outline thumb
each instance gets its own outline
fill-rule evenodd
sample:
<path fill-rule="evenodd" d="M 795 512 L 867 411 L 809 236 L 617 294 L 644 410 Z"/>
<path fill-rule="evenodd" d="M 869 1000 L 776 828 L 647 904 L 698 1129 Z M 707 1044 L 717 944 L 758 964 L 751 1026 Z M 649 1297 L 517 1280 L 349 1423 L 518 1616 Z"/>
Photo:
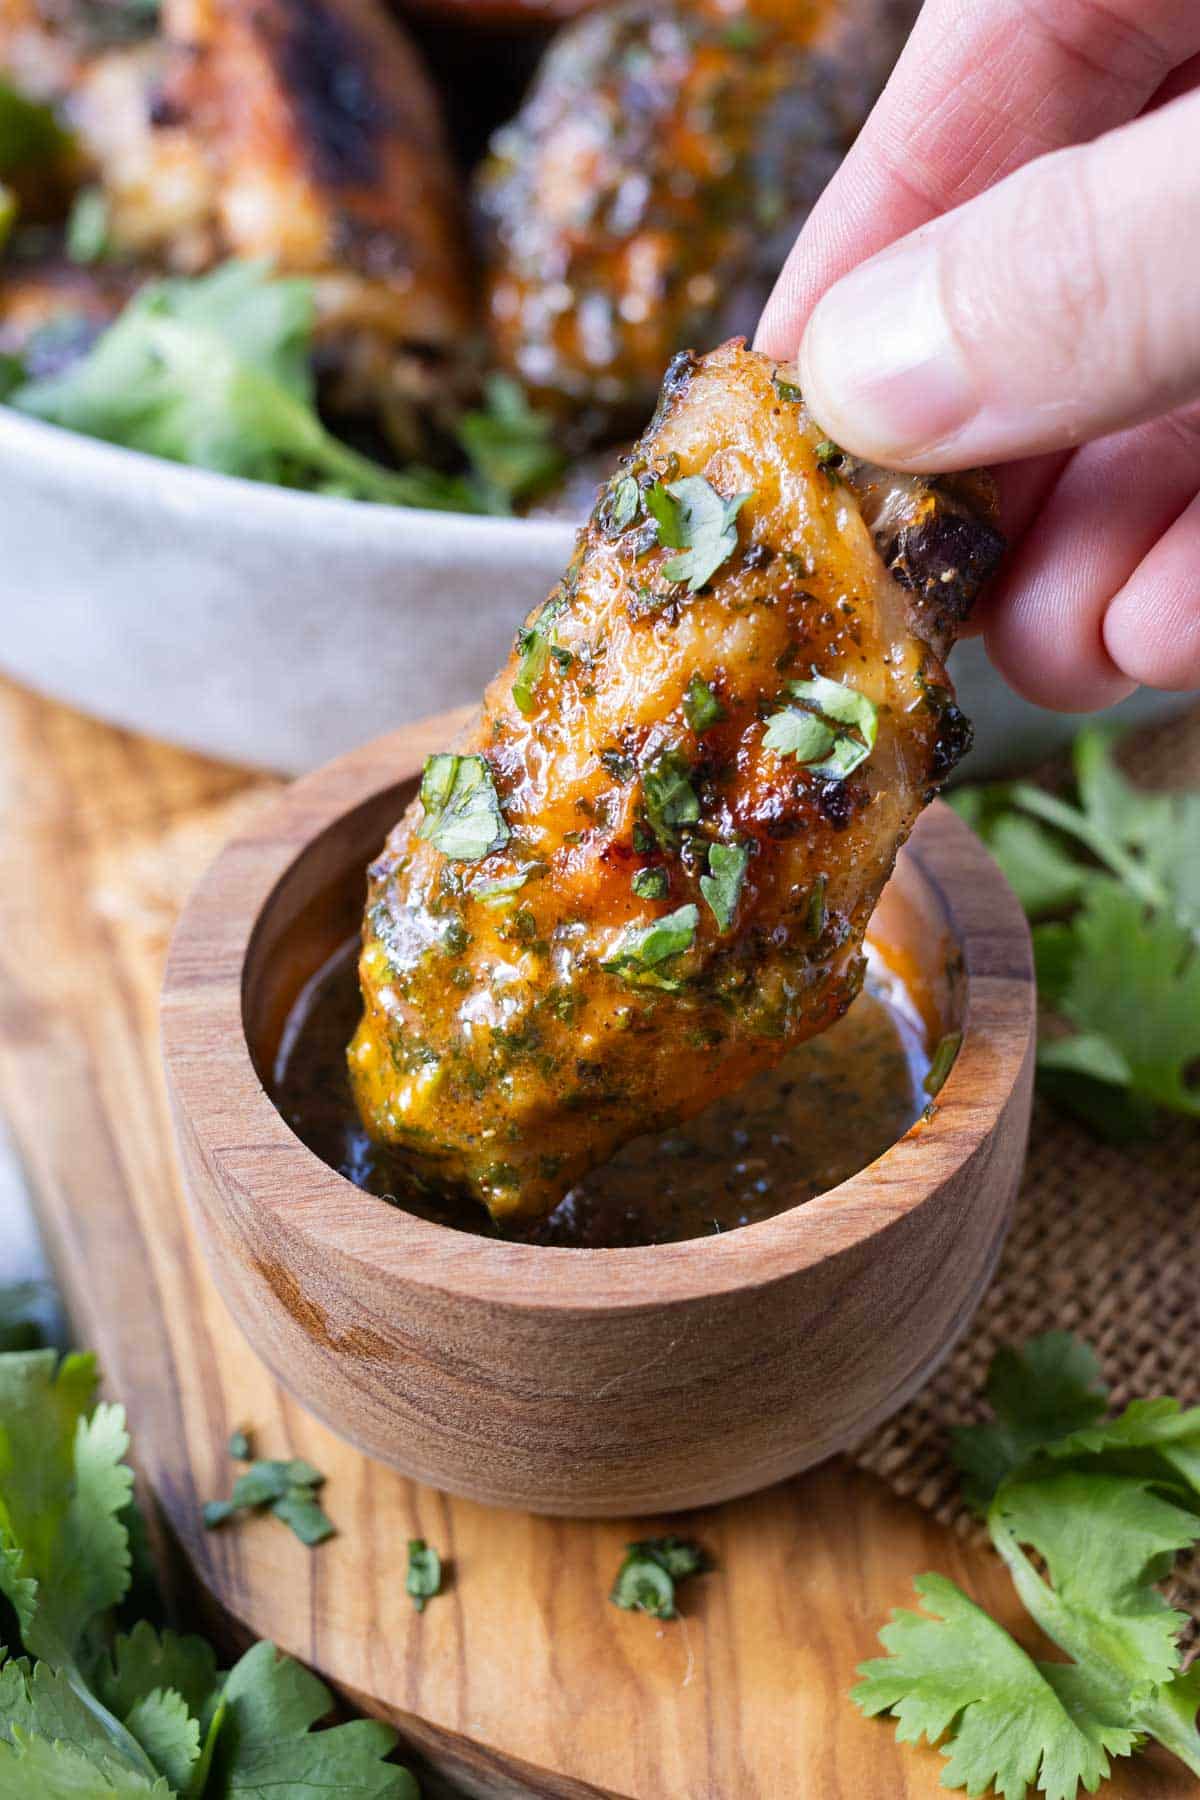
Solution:
<path fill-rule="evenodd" d="M 801 381 L 813 413 L 832 438 L 856 454 L 902 469 L 954 469 L 1067 447 L 1154 416 L 1200 394 L 1200 155 L 1200 92 L 1195 92 L 1087 145 L 1044 156 L 855 269 L 827 291 L 811 314 L 799 352 Z"/>

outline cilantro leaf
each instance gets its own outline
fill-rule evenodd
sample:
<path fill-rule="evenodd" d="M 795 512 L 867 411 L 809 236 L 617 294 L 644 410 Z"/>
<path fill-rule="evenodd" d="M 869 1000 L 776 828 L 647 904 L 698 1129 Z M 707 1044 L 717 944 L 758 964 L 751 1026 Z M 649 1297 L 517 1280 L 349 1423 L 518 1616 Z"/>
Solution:
<path fill-rule="evenodd" d="M 408 1544 L 408 1552 L 405 1588 L 418 1612 L 423 1612 L 429 1598 L 436 1596 L 440 1592 L 442 1581 L 442 1566 L 439 1554 L 422 1539 L 411 1539 Z"/>
<path fill-rule="evenodd" d="M 665 869 L 658 867 L 642 867 L 634 872 L 631 882 L 632 891 L 640 898 L 657 899 L 665 897 L 669 888 L 669 878 Z"/>
<path fill-rule="evenodd" d="M 137 1704 L 158 1689 L 172 1689 L 181 1695 L 191 1712 L 199 1716 L 216 1685 L 216 1657 L 210 1645 L 202 1638 L 165 1631 L 160 1635 L 149 1622 L 140 1619 L 129 1634 L 117 1636 L 110 1655 L 102 1658 L 94 1674 L 95 1690 L 107 1708 L 117 1716 L 125 1719 Z"/>
<path fill-rule="evenodd" d="M 1110 1772 L 1110 1755 L 1127 1755 L 1133 1747 L 1134 1731 L 1086 1688 L 1062 1695 L 1051 1673 L 1058 1666 L 1035 1663 L 1006 1632 L 945 1577 L 927 1573 L 913 1584 L 932 1618 L 900 1609 L 879 1635 L 890 1655 L 862 1664 L 852 1698 L 868 1717 L 890 1711 L 898 1720 L 898 1741 L 939 1743 L 950 1732 L 941 1784 L 977 1795 L 992 1787 L 1007 1800 L 1020 1800 L 1036 1782 L 1048 1800 L 1072 1800 L 1081 1784 L 1091 1792 Z"/>
<path fill-rule="evenodd" d="M 611 539 L 618 537 L 635 521 L 641 511 L 642 497 L 638 482 L 632 475 L 618 473 L 607 489 L 598 511 L 598 521 L 605 536 Z"/>
<path fill-rule="evenodd" d="M 85 1795 L 168 1793 L 155 1767 L 132 1736 L 114 1736 L 115 1721 L 98 1708 L 76 1681 L 42 1661 L 33 1665 L 23 1658 L 0 1666 L 0 1793 L 20 1796 L 37 1794 L 39 1800 L 61 1793 Z"/>
<path fill-rule="evenodd" d="M 9 405 L 46 421 L 167 459 L 258 480 L 335 489 L 349 496 L 404 505 L 479 511 L 479 503 L 465 483 L 420 470 L 389 472 L 330 434 L 317 415 L 310 358 L 315 310 L 313 282 L 299 277 L 273 278 L 263 265 L 231 262 L 202 277 L 160 280 L 145 285 L 86 355 L 61 372 L 24 385 L 9 396 Z"/>
<path fill-rule="evenodd" d="M 745 502 L 754 496 L 751 489 L 727 500 L 703 477 L 689 476 L 667 484 L 656 483 L 645 492 L 646 505 L 657 521 L 659 545 L 682 552 L 662 565 L 662 574 L 669 582 L 687 582 L 691 593 L 700 590 L 737 549 L 737 516 Z"/>
<path fill-rule="evenodd" d="M 173 1689 L 158 1688 L 135 1703 L 125 1720 L 127 1728 L 144 1749 L 155 1767 L 165 1776 L 172 1788 L 182 1790 L 188 1785 L 192 1771 L 200 1756 L 201 1738 L 199 1722 L 193 1717 L 181 1695 Z"/>
<path fill-rule="evenodd" d="M 646 925 L 629 928 L 618 941 L 608 958 L 601 963 L 602 968 L 636 984 L 662 987 L 670 991 L 678 991 L 680 982 L 660 971 L 659 965 L 687 951 L 692 946 L 699 918 L 698 906 L 691 902 Z"/>
<path fill-rule="evenodd" d="M 708 855 L 708 873 L 700 876 L 699 883 L 702 894 L 714 916 L 721 931 L 728 931 L 733 924 L 750 854 L 748 846 L 738 843 L 712 843 Z"/>
<path fill-rule="evenodd" d="M 676 1582 L 704 1570 L 708 1565 L 703 1551 L 691 1541 L 672 1537 L 629 1543 L 610 1595 L 612 1603 L 623 1610 L 641 1611 L 664 1620 L 676 1619 Z"/>
<path fill-rule="evenodd" d="M 1003 1347 L 992 1360 L 984 1395 L 995 1416 L 994 1423 L 958 1428 L 952 1433 L 951 1446 L 954 1459 L 964 1474 L 963 1495 L 971 1506 L 984 1510 L 1003 1479 L 1026 1460 L 1032 1452 L 1096 1420 L 1105 1410 L 1105 1393 L 1094 1352 L 1070 1332 L 1054 1331 L 1032 1339 L 1021 1348 Z"/>
<path fill-rule="evenodd" d="M 685 695 L 684 704 L 685 717 L 690 728 L 699 735 L 724 718 L 725 710 L 710 684 L 697 674 L 692 676 Z"/>
<path fill-rule="evenodd" d="M 172 1792 L 165 1779 L 149 1776 L 116 1764 L 98 1763 L 70 1744 L 29 1736 L 17 1729 L 11 1743 L 0 1743 L 0 1790 L 7 1800 L 147 1800 L 171 1800 Z"/>
<path fill-rule="evenodd" d="M 13 175 L 43 166 L 56 160 L 70 150 L 73 140 L 60 124 L 53 108 L 24 94 L 8 80 L 0 75 L 0 176 Z"/>
<path fill-rule="evenodd" d="M 1107 1756 L 1129 1753 L 1151 1735 L 1200 1775 L 1200 1676 L 1180 1674 L 1180 1633 L 1187 1617 L 1171 1609 L 1156 1585 L 1169 1573 L 1175 1554 L 1200 1540 L 1200 1407 L 1185 1413 L 1172 1398 L 1135 1402 L 1113 1421 L 1098 1418 L 1105 1402 L 1091 1351 L 1061 1331 L 996 1357 L 987 1385 L 997 1422 L 956 1433 L 955 1453 L 967 1476 L 967 1497 L 985 1506 L 989 1532 L 1033 1621 L 1072 1661 L 1034 1664 L 997 1625 L 940 1576 L 924 1576 L 917 1587 L 941 1623 L 902 1613 L 881 1636 L 892 1657 L 865 1665 L 855 1698 L 866 1712 L 895 1711 L 901 1740 L 948 1737 L 943 1784 L 978 1794 L 991 1785 L 1009 1800 L 1020 1800 L 1034 1780 L 1059 1800 L 1073 1800 L 1081 1783 L 1090 1791 L 1108 1772 Z"/>
<path fill-rule="evenodd" d="M 560 588 L 542 606 L 535 620 L 521 629 L 517 636 L 516 648 L 521 657 L 512 689 L 514 703 L 523 716 L 529 717 L 535 709 L 537 690 L 550 658 L 556 639 L 555 622 L 567 605 L 567 595 Z"/>
<path fill-rule="evenodd" d="M 1200 1118 L 1200 1085 L 1193 1076 L 1200 1043 L 1200 793 L 1147 794 L 1126 780 L 1113 758 L 1113 734 L 1092 728 L 1080 733 L 1074 748 L 1075 802 L 1020 781 L 967 792 L 951 800 L 996 856 L 1035 926 L 1034 943 L 1041 1000 L 1072 1035 L 1046 1030 L 1039 1047 L 1038 1066 L 1042 1089 L 1103 1135 L 1123 1141 L 1151 1129 L 1156 1107 Z"/>
<path fill-rule="evenodd" d="M 129 1585 L 130 1563 L 127 1533 L 119 1517 L 132 1494 L 132 1476 L 121 1460 L 128 1445 L 122 1408 L 102 1404 L 88 1417 L 97 1378 L 92 1357 L 70 1354 L 60 1364 L 54 1351 L 37 1351 L 0 1358 L 0 1589 L 14 1605 L 26 1649 L 59 1665 L 72 1664 L 91 1620 L 121 1599 Z"/>
<path fill-rule="evenodd" d="M 332 1709 L 332 1695 L 314 1675 L 264 1642 L 249 1650 L 229 1674 L 222 1695 L 227 1714 L 217 1738 L 204 1800 L 260 1800 L 267 1792 L 284 1800 L 325 1800 L 334 1793 L 346 1800 L 418 1800 L 417 1785 L 405 1770 L 384 1761 L 396 1744 L 396 1733 L 381 1723 L 363 1720 L 317 1732 L 311 1728 Z"/>
<path fill-rule="evenodd" d="M 475 862 L 507 843 L 511 834 L 501 809 L 490 766 L 482 756 L 439 753 L 426 758 L 419 794 L 426 813 L 417 835 L 433 843 L 448 859 Z"/>
<path fill-rule="evenodd" d="M 294 1458 L 289 1460 L 264 1459 L 254 1462 L 235 1482 L 230 1499 L 207 1503 L 204 1509 L 204 1523 L 208 1529 L 217 1529 L 238 1511 L 269 1508 L 272 1514 L 290 1527 L 300 1541 L 312 1548 L 335 1534 L 335 1527 L 316 1499 L 314 1490 L 324 1484 L 325 1476 L 305 1459 Z"/>
<path fill-rule="evenodd" d="M 534 497 L 557 479 L 565 466 L 565 457 L 553 441 L 551 421 L 530 406 L 524 391 L 511 377 L 496 373 L 485 381 L 485 409 L 466 412 L 457 425 L 457 436 L 472 465 L 486 509 L 500 514 L 511 513 L 514 503 Z"/>
<path fill-rule="evenodd" d="M 698 822 L 700 817 L 700 803 L 691 782 L 692 765 L 679 750 L 665 750 L 653 759 L 643 771 L 642 786 L 646 820 L 660 845 L 668 850 L 679 843 L 679 827 Z"/>
<path fill-rule="evenodd" d="M 869 758 L 877 740 L 878 714 L 874 703 L 857 689 L 818 675 L 809 680 L 789 682 L 787 692 L 799 704 L 769 718 L 763 740 L 764 747 L 781 755 L 793 755 L 817 776 L 843 780 Z"/>
<path fill-rule="evenodd" d="M 1092 886 L 1073 924 L 1074 952 L 1055 1006 L 1080 1035 L 1087 1052 L 1081 1061 L 1077 1037 L 1074 1066 L 1103 1082 L 1131 1089 L 1156 1104 L 1200 1119 L 1200 1088 L 1189 1075 L 1200 1055 L 1200 950 L 1191 933 L 1166 912 L 1147 914 L 1140 897 L 1108 881 Z M 1043 1066 L 1063 1066 L 1061 1052 L 1052 1041 L 1040 1053 Z"/>

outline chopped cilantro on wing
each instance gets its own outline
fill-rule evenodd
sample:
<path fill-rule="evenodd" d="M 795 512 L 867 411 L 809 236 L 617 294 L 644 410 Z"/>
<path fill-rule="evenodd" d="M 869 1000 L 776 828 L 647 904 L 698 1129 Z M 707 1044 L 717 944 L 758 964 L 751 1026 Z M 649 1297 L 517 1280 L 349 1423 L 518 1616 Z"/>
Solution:
<path fill-rule="evenodd" d="M 660 845 L 668 850 L 679 843 L 680 827 L 699 822 L 700 804 L 691 780 L 692 765 L 680 751 L 669 749 L 658 754 L 644 769 L 642 779 L 643 798 L 647 823 Z"/>
<path fill-rule="evenodd" d="M 728 931 L 733 924 L 749 859 L 749 847 L 745 844 L 716 842 L 710 845 L 708 856 L 708 874 L 701 875 L 699 883 L 702 894 L 714 916 L 721 931 Z"/>
<path fill-rule="evenodd" d="M 763 739 L 764 747 L 781 755 L 793 755 L 815 775 L 843 780 L 869 758 L 877 740 L 878 710 L 867 696 L 851 686 L 817 675 L 810 679 L 788 683 L 787 694 L 797 704 L 769 717 Z"/>
<path fill-rule="evenodd" d="M 699 910 L 693 902 L 645 925 L 629 927 L 600 966 L 637 985 L 657 986 L 676 992 L 681 984 L 676 978 L 662 971 L 661 966 L 692 947 L 699 918 Z"/>
<path fill-rule="evenodd" d="M 508 842 L 511 832 L 505 822 L 489 764 L 483 756 L 439 753 L 426 758 L 419 795 L 426 814 L 417 833 L 454 861 L 476 862 Z"/>
<path fill-rule="evenodd" d="M 666 484 L 658 482 L 645 491 L 645 503 L 657 521 L 659 545 L 681 552 L 662 565 L 662 574 L 670 582 L 686 582 L 691 592 L 696 593 L 729 558 L 737 547 L 737 516 L 745 502 L 753 497 L 752 489 L 726 500 L 704 477 L 690 476 Z"/>
<path fill-rule="evenodd" d="M 725 717 L 725 710 L 711 685 L 696 674 L 691 679 L 685 694 L 684 703 L 685 717 L 690 728 L 698 734 L 702 734 Z"/>

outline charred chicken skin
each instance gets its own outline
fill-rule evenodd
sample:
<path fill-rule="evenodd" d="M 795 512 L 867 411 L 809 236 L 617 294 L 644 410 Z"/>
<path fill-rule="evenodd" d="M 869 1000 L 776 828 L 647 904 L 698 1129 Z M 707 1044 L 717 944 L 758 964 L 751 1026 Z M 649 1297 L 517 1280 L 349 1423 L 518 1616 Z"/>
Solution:
<path fill-rule="evenodd" d="M 0 63 L 45 98 L 57 98 L 81 145 L 83 173 L 104 195 L 109 250 L 150 270 L 197 274 L 230 257 L 266 260 L 281 272 L 313 276 L 317 308 L 316 351 L 327 402 L 335 413 L 372 415 L 401 454 L 421 450 L 421 414 L 453 406 L 460 350 L 473 322 L 459 198 L 432 86 L 403 30 L 379 0 L 164 0 L 158 33 L 144 42 L 98 48 L 86 25 L 92 9 L 76 2 L 64 28 L 49 0 L 6 0 L 14 15 L 0 22 Z"/>
<path fill-rule="evenodd" d="M 634 1135 L 682 1120 L 842 1016 L 861 986 L 865 927 L 902 842 L 970 738 L 941 661 L 1001 548 L 985 477 L 927 480 L 854 465 L 823 439 L 787 369 L 732 342 L 700 359 L 684 352 L 672 364 L 652 426 L 603 490 L 562 583 L 529 620 L 456 750 L 429 759 L 417 799 L 371 868 L 360 973 L 365 1010 L 348 1061 L 366 1128 L 410 1157 L 417 1180 L 475 1196 L 498 1218 L 547 1214 L 581 1174 Z"/>
<path fill-rule="evenodd" d="M 592 13 L 557 36 L 517 118 L 497 134 L 477 187 L 488 258 L 487 311 L 493 356 L 587 441 L 642 422 L 672 353 L 688 342 L 708 342 L 751 327 L 801 222 L 828 179 L 881 87 L 917 8 L 914 0 L 749 0 L 731 7 L 718 0 L 622 0 Z"/>

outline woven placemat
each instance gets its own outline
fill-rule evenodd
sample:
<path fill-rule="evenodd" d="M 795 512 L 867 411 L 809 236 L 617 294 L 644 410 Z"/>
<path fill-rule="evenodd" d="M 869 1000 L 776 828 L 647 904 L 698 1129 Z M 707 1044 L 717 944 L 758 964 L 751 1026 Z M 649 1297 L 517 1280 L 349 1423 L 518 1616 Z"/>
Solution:
<path fill-rule="evenodd" d="M 860 1448 L 855 1460 L 965 1536 L 982 1530 L 960 1501 L 958 1474 L 949 1456 L 948 1428 L 987 1417 L 980 1395 L 995 1350 L 1058 1327 L 1076 1331 L 1096 1349 L 1117 1406 L 1134 1398 L 1173 1394 L 1185 1405 L 1200 1403 L 1200 1130 L 1185 1119 L 1164 1121 L 1149 1140 L 1118 1148 L 1100 1141 L 1086 1129 L 1039 1099 L 1035 1104 L 1029 1155 L 1012 1227 L 998 1272 L 966 1337 L 918 1397 Z M 1166 727 L 1139 734 L 1123 747 L 1121 760 L 1131 777 L 1150 787 L 1200 786 L 1200 708 Z M 1174 1603 L 1200 1616 L 1200 1554 L 1180 1562 L 1170 1593 Z"/>

